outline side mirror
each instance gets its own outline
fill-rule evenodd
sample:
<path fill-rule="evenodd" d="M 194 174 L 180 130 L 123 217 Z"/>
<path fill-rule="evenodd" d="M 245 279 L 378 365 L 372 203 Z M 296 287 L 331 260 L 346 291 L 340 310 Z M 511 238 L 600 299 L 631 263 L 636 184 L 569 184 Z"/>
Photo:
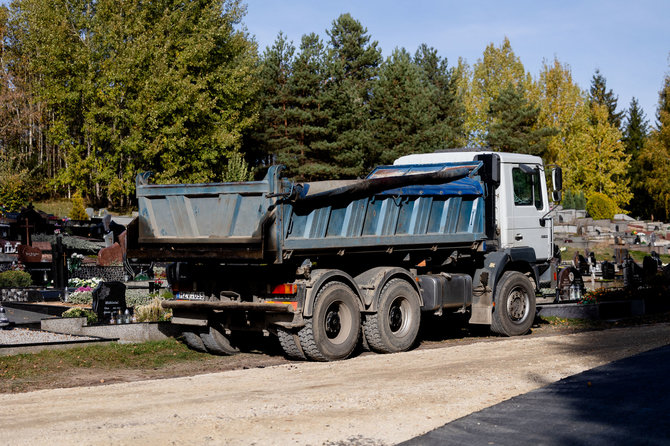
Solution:
<path fill-rule="evenodd" d="M 560 202 L 562 199 L 562 192 L 559 190 L 556 190 L 552 191 L 552 200 L 556 203 Z"/>
<path fill-rule="evenodd" d="M 552 169 L 552 183 L 554 191 L 559 191 L 559 193 L 562 189 L 562 170 L 560 167 L 556 167 Z M 560 199 L 558 200 L 553 200 L 556 201 L 560 201 Z"/>

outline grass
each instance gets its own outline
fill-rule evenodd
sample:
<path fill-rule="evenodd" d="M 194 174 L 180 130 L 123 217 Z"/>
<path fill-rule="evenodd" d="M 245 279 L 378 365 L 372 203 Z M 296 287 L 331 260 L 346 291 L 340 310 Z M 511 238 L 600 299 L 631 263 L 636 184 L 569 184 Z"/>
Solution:
<path fill-rule="evenodd" d="M 134 344 L 124 344 L 114 343 L 73 348 L 62 350 L 45 350 L 38 353 L 13 355 L 0 357 L 0 380 L 33 379 L 39 378 L 48 379 L 51 373 L 81 368 L 94 368 L 107 370 L 160 368 L 172 363 L 200 360 L 204 355 L 187 348 L 185 345 L 173 339 L 149 342 Z"/>
<path fill-rule="evenodd" d="M 52 200 L 34 203 L 35 208 L 49 214 L 62 218 L 67 217 L 70 212 L 72 208 L 72 204 L 71 200 L 65 199 L 61 199 L 57 200 Z"/>

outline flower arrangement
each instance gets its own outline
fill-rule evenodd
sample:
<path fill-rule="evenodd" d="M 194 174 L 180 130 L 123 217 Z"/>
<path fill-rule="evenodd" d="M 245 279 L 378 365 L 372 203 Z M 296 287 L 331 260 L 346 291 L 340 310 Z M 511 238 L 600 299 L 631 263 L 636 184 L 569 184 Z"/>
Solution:
<path fill-rule="evenodd" d="M 88 279 L 70 278 L 68 281 L 68 287 L 77 289 L 82 288 L 90 288 L 89 291 L 97 287 L 100 282 L 102 282 L 102 278 L 94 278 L 96 277 Z"/>
<path fill-rule="evenodd" d="M 75 253 L 73 253 L 68 260 L 68 269 L 69 273 L 73 273 L 79 269 L 85 257 L 83 254 Z"/>

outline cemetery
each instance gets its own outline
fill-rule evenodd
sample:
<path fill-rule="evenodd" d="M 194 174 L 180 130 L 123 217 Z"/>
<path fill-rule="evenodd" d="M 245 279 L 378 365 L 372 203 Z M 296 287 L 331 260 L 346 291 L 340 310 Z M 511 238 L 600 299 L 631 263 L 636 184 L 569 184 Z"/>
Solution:
<path fill-rule="evenodd" d="M 70 344 L 78 342 L 140 342 L 181 336 L 178 326 L 167 323 L 171 315 L 161 308 L 160 300 L 171 297 L 166 289 L 165 265 L 135 265 L 124 256 L 125 228 L 130 218 L 112 217 L 105 211 L 87 210 L 90 220 L 75 221 L 44 214 L 30 206 L 18 213 L 7 214 L 0 222 L 0 329 L 21 328 L 53 334 L 54 340 L 35 342 L 29 337 L 25 344 Z M 538 299 L 538 315 L 569 318 L 610 319 L 670 311 L 670 305 L 662 296 L 670 280 L 668 223 L 640 221 L 619 214 L 612 220 L 594 220 L 586 216 L 584 211 L 557 210 L 554 225 L 555 241 L 561 257 L 556 289 L 543 290 L 545 295 Z M 0 346 L 8 355 L 20 341 L 12 341 L 11 345 Z M 58 336 L 70 336 L 62 341 Z"/>

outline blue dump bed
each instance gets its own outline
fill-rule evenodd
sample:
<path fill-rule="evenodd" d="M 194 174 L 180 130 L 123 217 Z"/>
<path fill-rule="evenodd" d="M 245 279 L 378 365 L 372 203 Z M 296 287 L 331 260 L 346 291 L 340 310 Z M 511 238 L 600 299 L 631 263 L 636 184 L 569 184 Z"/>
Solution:
<path fill-rule="evenodd" d="M 256 182 L 185 185 L 151 185 L 138 183 L 139 216 L 137 220 L 137 246 L 129 241 L 129 254 L 141 257 L 142 252 L 157 257 L 211 257 L 220 259 L 253 258 L 280 263 L 290 255 L 308 254 L 316 251 L 339 253 L 350 251 L 382 252 L 391 250 L 395 247 L 430 248 L 469 244 L 485 239 L 484 210 L 484 188 L 476 174 L 480 163 L 450 163 L 431 165 L 382 166 L 376 169 L 365 180 L 343 183 L 312 183 L 298 184 L 279 177 L 280 168 L 272 167 L 264 180 Z"/>

